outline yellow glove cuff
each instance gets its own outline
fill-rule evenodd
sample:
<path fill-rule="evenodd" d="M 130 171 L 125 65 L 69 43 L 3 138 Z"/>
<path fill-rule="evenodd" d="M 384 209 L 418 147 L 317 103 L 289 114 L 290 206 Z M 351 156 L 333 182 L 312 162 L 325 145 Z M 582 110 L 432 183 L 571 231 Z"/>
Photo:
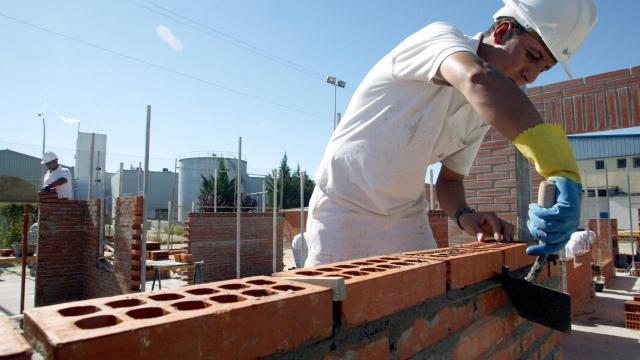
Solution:
<path fill-rule="evenodd" d="M 530 128 L 519 134 L 513 142 L 516 147 L 528 160 L 534 164 L 537 172 L 545 178 L 552 176 L 559 176 L 568 178 L 579 184 L 581 183 L 580 175 L 576 159 L 567 138 L 566 134 L 561 126 L 549 124 L 541 124 Z"/>

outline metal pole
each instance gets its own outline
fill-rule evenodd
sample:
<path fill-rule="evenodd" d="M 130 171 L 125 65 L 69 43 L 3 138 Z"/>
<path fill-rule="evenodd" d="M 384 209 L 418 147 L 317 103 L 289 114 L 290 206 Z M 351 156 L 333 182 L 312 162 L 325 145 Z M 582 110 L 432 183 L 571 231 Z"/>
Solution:
<path fill-rule="evenodd" d="M 337 85 L 334 84 L 334 131 L 337 126 Z"/>
<path fill-rule="evenodd" d="M 93 166 L 94 154 L 94 149 L 95 133 L 92 133 L 90 151 L 90 162 L 89 167 L 90 169 L 89 180 L 87 198 L 88 201 L 92 198 L 93 178 L 94 164 Z"/>
<path fill-rule="evenodd" d="M 434 190 L 433 179 L 433 169 L 430 169 L 430 188 L 429 186 L 430 194 L 430 210 L 434 210 L 435 208 Z"/>
<path fill-rule="evenodd" d="M 144 206 L 142 220 L 141 255 L 141 271 L 140 275 L 141 283 L 141 291 L 144 292 L 146 285 L 146 243 L 147 239 L 146 218 L 146 209 L 148 205 L 146 199 L 148 188 L 149 162 L 150 133 L 151 111 L 151 106 L 147 104 L 146 129 L 145 154 L 145 163 L 143 187 L 143 192 Z"/>
<path fill-rule="evenodd" d="M 273 253 L 273 273 L 277 272 L 276 256 L 277 248 L 277 233 L 276 229 L 277 223 L 277 186 L 278 170 L 274 168 L 273 173 L 273 182 L 272 186 L 273 192 L 272 224 L 272 231 Z"/>
<path fill-rule="evenodd" d="M 217 167 L 214 171 L 214 213 L 217 213 L 217 185 L 218 173 L 218 169 Z"/>
<path fill-rule="evenodd" d="M 596 226 L 598 237 L 597 261 L 597 266 L 601 267 L 602 265 L 602 258 L 600 242 L 602 241 L 601 236 L 600 216 L 599 207 L 599 196 L 598 191 L 599 193 L 598 184 L 598 179 L 596 176 L 596 179 L 594 183 L 595 192 L 595 196 L 596 220 Z"/>
<path fill-rule="evenodd" d="M 98 166 L 95 170 L 99 169 L 99 179 L 95 180 L 100 183 L 100 192 L 99 199 L 98 203 L 100 207 L 99 210 L 99 222 L 98 220 L 99 228 L 99 247 L 100 245 L 99 254 L 100 256 L 104 256 L 104 217 L 105 211 L 104 207 L 105 201 L 105 195 L 104 172 L 104 167 L 100 165 L 100 152 L 98 152 Z"/>
<path fill-rule="evenodd" d="M 631 244 L 632 260 L 631 258 L 632 265 L 631 270 L 632 268 L 632 275 L 636 276 L 635 271 L 636 270 L 635 263 L 636 252 L 635 245 L 635 239 L 633 236 L 633 229 L 632 208 L 631 197 L 630 176 L 629 171 L 627 166 L 626 170 L 628 190 L 627 188 L 628 207 L 629 217 L 629 222 L 631 238 Z"/>
<path fill-rule="evenodd" d="M 300 171 L 300 229 L 301 239 L 303 251 L 303 258 L 306 259 L 307 255 L 307 249 L 304 232 L 305 233 L 304 210 L 304 171 L 302 168 Z"/>
<path fill-rule="evenodd" d="M 27 244 L 28 240 L 29 220 L 29 204 L 24 204 L 23 209 L 23 229 L 22 252 L 22 262 L 21 285 L 20 312 L 22 314 L 24 310 L 25 294 L 26 271 L 27 257 Z"/>
<path fill-rule="evenodd" d="M 167 233 L 168 239 L 168 249 L 172 249 L 172 232 L 173 234 L 172 227 L 172 202 L 170 199 L 168 202 L 168 217 L 167 221 L 168 225 L 168 235 Z"/>
<path fill-rule="evenodd" d="M 606 192 L 607 208 L 607 212 L 608 216 L 607 216 L 608 238 L 608 247 L 610 256 L 613 260 L 615 265 L 615 260 L 613 254 L 612 241 L 612 237 L 611 230 L 612 232 L 611 223 L 611 214 L 610 203 L 609 192 L 608 173 L 608 169 L 605 160 L 605 180 Z"/>
<path fill-rule="evenodd" d="M 241 166 L 241 161 L 242 139 L 243 138 L 239 137 L 238 144 L 237 174 L 236 177 L 236 233 L 236 268 L 237 278 L 240 279 L 240 246 L 241 224 L 241 196 L 240 192 L 241 174 L 240 168 Z"/>
<path fill-rule="evenodd" d="M 263 214 L 266 210 L 266 184 L 264 179 L 263 178 L 262 185 L 262 202 L 261 211 Z"/>
<path fill-rule="evenodd" d="M 122 196 L 123 187 L 124 179 L 124 175 L 123 170 L 124 163 L 120 161 L 119 172 L 118 193 L 117 195 L 118 197 Z"/>

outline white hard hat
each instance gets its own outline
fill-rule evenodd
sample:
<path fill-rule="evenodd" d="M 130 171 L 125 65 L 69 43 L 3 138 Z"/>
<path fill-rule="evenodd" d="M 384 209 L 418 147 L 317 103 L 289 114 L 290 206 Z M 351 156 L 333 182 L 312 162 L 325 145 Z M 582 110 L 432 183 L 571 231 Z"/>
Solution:
<path fill-rule="evenodd" d="M 58 158 L 56 154 L 52 152 L 45 152 L 43 155 L 41 164 L 45 164 L 54 160 L 57 160 Z"/>
<path fill-rule="evenodd" d="M 562 64 L 569 77 L 573 78 L 566 64 L 588 35 L 597 21 L 597 10 L 594 0 L 503 0 L 505 5 L 493 15 L 495 21 L 500 17 L 512 17 L 528 31 L 535 31 L 542 39 L 558 62 Z"/>

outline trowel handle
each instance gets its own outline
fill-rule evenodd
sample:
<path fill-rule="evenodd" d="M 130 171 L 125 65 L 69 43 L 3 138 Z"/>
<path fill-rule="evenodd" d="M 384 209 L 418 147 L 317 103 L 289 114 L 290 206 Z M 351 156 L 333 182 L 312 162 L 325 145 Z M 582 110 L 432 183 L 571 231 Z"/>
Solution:
<path fill-rule="evenodd" d="M 538 205 L 543 208 L 550 208 L 555 204 L 556 200 L 556 187 L 554 181 L 542 181 L 539 186 L 538 199 Z M 537 282 L 537 278 L 542 269 L 548 260 L 548 254 L 546 255 L 538 256 L 535 262 L 532 266 L 529 273 L 524 279 L 533 283 Z"/>
<path fill-rule="evenodd" d="M 551 181 L 545 181 L 547 180 L 541 182 L 539 186 L 538 199 L 537 203 L 540 207 L 545 208 L 551 208 L 555 204 L 556 200 L 556 187 L 555 182 Z"/>

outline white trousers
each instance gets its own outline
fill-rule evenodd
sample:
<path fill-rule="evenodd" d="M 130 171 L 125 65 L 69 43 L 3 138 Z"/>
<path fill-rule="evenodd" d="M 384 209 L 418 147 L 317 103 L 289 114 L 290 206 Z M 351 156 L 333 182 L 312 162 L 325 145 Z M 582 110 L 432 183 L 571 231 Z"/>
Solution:
<path fill-rule="evenodd" d="M 305 262 L 306 267 L 360 258 L 410 251 L 436 248 L 437 246 L 430 229 L 426 207 L 426 202 L 413 210 L 402 214 L 381 215 L 369 212 L 342 201 L 329 198 L 320 188 L 316 187 L 310 200 L 305 236 L 308 246 L 308 256 Z"/>

